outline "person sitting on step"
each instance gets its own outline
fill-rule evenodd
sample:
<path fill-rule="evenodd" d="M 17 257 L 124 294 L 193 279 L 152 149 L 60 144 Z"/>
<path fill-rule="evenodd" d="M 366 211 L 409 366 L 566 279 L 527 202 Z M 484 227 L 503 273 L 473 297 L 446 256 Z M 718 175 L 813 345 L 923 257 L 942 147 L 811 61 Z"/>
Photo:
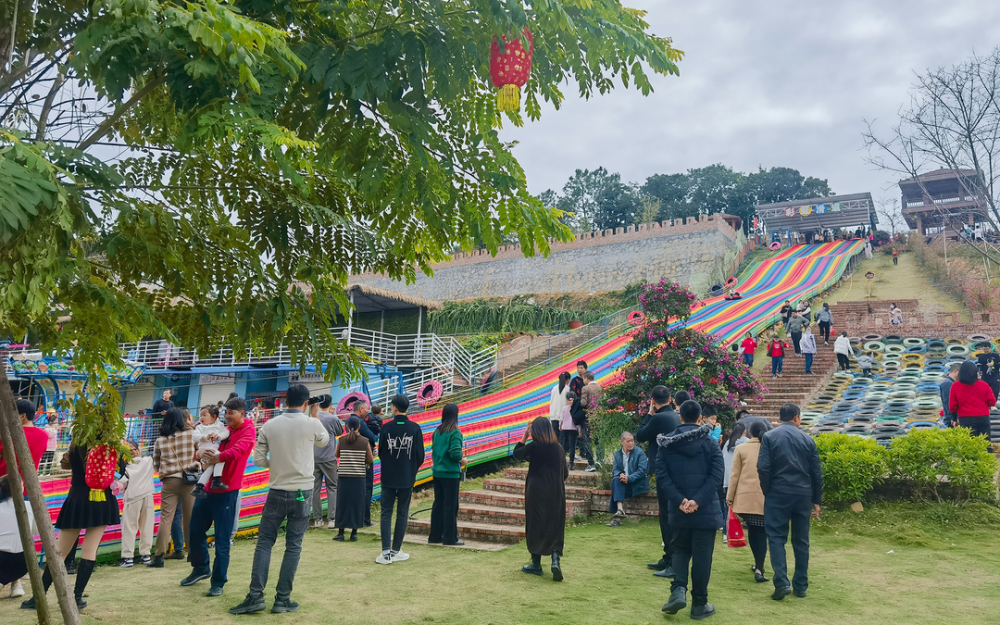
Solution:
<path fill-rule="evenodd" d="M 612 473 L 610 511 L 614 514 L 614 518 L 607 526 L 616 527 L 621 525 L 621 519 L 625 517 L 624 504 L 625 499 L 639 496 L 650 492 L 650 486 L 648 474 L 648 460 L 641 448 L 636 447 L 634 436 L 628 431 L 622 433 L 620 437 L 621 449 L 615 452 Z"/>

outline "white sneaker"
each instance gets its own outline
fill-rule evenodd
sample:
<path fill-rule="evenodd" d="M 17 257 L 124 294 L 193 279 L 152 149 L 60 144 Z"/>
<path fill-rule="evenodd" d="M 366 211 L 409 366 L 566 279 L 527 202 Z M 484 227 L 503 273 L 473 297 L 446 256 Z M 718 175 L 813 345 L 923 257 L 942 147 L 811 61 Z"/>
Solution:
<path fill-rule="evenodd" d="M 336 521 L 334 520 L 330 520 L 327 525 L 327 529 L 333 530 L 338 529 L 336 525 Z"/>
<path fill-rule="evenodd" d="M 16 582 L 12 584 L 10 594 L 10 598 L 17 598 L 21 597 L 25 595 L 25 591 L 21 582 Z"/>
<path fill-rule="evenodd" d="M 381 554 L 376 558 L 375 562 L 378 564 L 388 565 L 392 564 L 393 560 L 391 553 L 389 554 Z"/>
<path fill-rule="evenodd" d="M 401 551 L 391 552 L 391 558 L 393 562 L 400 561 L 405 561 L 409 559 L 410 555 L 405 553 Z"/>

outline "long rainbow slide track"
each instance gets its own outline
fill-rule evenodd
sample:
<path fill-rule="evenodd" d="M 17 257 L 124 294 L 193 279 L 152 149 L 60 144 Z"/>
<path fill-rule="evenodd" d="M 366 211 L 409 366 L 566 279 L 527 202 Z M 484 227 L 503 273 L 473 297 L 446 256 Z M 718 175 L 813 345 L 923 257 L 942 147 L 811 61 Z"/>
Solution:
<path fill-rule="evenodd" d="M 687 325 L 715 335 L 725 344 L 730 344 L 747 331 L 758 332 L 772 324 L 782 303 L 815 296 L 840 279 L 853 256 L 864 250 L 864 240 L 856 240 L 792 247 L 746 270 L 737 288 L 742 294 L 741 300 L 729 301 L 719 297 L 706 299 L 696 305 Z M 608 384 L 624 361 L 630 335 L 626 333 L 609 340 L 584 355 L 563 362 L 534 378 L 512 387 L 460 404 L 460 428 L 464 436 L 465 452 L 471 466 L 509 456 L 529 423 L 538 416 L 548 417 L 551 391 L 561 371 L 575 371 L 576 360 L 586 360 L 598 383 Z M 239 528 L 240 533 L 255 533 L 267 492 L 268 471 L 250 463 L 243 484 Z M 418 475 L 418 484 L 431 480 L 431 438 L 442 414 L 439 409 L 410 415 L 422 427 L 426 458 Z M 51 519 L 55 520 L 68 491 L 69 478 L 45 480 L 42 485 Z M 102 542 L 102 552 L 108 557 L 120 548 L 120 526 L 109 526 Z M 380 464 L 375 460 L 375 495 L 379 493 Z M 158 526 L 159 518 L 159 484 L 157 480 L 155 498 Z"/>

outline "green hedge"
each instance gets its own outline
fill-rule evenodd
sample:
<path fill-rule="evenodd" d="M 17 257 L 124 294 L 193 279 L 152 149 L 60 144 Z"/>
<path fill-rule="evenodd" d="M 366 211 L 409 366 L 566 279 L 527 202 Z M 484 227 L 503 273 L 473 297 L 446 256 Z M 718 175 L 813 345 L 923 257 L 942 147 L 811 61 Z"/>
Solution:
<path fill-rule="evenodd" d="M 894 439 L 890 448 L 884 448 L 870 439 L 842 434 L 822 434 L 816 438 L 823 469 L 825 503 L 849 503 L 862 500 L 879 484 L 891 480 L 910 488 L 917 499 L 925 499 L 966 501 L 971 500 L 997 501 L 997 474 L 1000 464 L 989 450 L 989 443 L 983 438 L 970 436 L 970 431 L 961 427 L 944 430 L 919 430 Z"/>

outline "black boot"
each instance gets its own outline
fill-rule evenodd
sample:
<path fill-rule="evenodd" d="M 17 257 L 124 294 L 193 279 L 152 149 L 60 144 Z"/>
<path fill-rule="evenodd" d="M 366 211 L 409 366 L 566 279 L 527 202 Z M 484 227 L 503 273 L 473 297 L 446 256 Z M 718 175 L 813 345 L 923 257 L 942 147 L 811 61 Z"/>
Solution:
<path fill-rule="evenodd" d="M 532 563 L 529 565 L 525 565 L 522 569 L 523 572 L 534 575 L 541 576 L 543 572 L 541 565 L 541 555 L 531 554 Z"/>
<path fill-rule="evenodd" d="M 564 579 L 561 571 L 560 562 L 560 554 L 554 550 L 551 557 L 552 558 L 551 569 L 553 577 L 553 581 L 560 582 Z"/>
<path fill-rule="evenodd" d="M 84 592 L 96 565 L 94 560 L 81 559 L 79 564 L 75 586 L 74 590 L 74 594 L 78 609 L 82 609 L 87 606 L 87 602 L 83 597 Z"/>
<path fill-rule="evenodd" d="M 353 528 L 350 537 L 350 541 L 355 542 L 357 541 L 357 528 Z"/>
<path fill-rule="evenodd" d="M 48 566 L 46 566 L 43 572 L 42 580 L 43 584 L 43 588 L 46 593 L 52 583 L 52 576 L 49 570 Z M 20 607 L 22 609 L 36 609 L 36 597 L 33 597 L 27 600 L 23 601 Z"/>
<path fill-rule="evenodd" d="M 678 586 L 678 587 L 673 588 L 668 602 L 663 606 L 662 611 L 668 614 L 675 614 L 687 605 L 686 598 L 686 589 L 683 587 Z"/>
<path fill-rule="evenodd" d="M 341 541 L 341 542 L 345 540 L 345 532 L 344 528 L 339 528 L 338 534 L 332 538 L 335 541 Z"/>
<path fill-rule="evenodd" d="M 75 546 L 74 549 L 65 557 L 64 562 L 65 567 L 68 575 L 74 575 L 76 571 L 75 550 L 76 552 Z"/>

